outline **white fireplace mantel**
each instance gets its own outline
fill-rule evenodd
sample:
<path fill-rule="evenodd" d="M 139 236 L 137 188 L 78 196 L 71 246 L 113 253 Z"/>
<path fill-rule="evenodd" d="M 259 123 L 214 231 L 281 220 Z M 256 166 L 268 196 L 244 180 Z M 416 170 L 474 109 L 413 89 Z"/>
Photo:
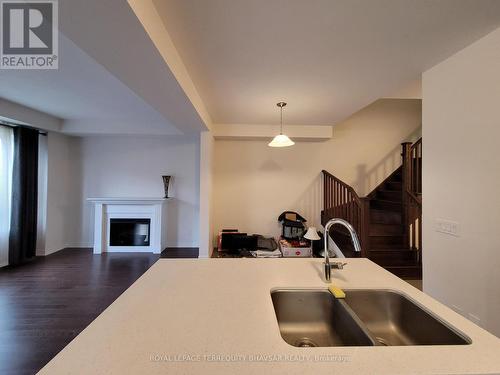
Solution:
<path fill-rule="evenodd" d="M 138 197 L 129 197 L 125 198 L 121 197 L 106 197 L 104 198 L 87 198 L 87 201 L 99 203 L 104 204 L 114 204 L 118 203 L 133 204 L 150 204 L 154 202 L 164 203 L 169 199 L 167 198 L 141 197 L 137 198 Z"/>
<path fill-rule="evenodd" d="M 87 201 L 94 203 L 94 254 L 100 254 L 104 252 L 150 252 L 159 254 L 166 246 L 166 232 L 167 220 L 166 209 L 168 198 L 140 197 L 99 197 L 97 198 L 88 198 Z M 146 218 L 150 219 L 150 242 L 149 246 L 110 246 L 110 220 L 114 218 Z"/>

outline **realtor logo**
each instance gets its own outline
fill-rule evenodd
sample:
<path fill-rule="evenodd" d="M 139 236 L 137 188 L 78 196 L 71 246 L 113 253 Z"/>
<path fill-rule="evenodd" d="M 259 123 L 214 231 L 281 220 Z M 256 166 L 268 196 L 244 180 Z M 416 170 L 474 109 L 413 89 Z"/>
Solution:
<path fill-rule="evenodd" d="M 1 35 L 0 68 L 5 69 L 58 69 L 58 5 L 57 0 L 48 0 L 42 1 L 34 0 L 30 1 L 18 0 L 0 0 Z"/>

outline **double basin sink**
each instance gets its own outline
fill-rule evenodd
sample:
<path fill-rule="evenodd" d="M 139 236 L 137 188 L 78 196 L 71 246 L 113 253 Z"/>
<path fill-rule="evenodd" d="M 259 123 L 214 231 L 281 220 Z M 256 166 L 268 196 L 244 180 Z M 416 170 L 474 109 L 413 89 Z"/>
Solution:
<path fill-rule="evenodd" d="M 270 292 L 272 299 L 282 338 L 290 345 L 298 347 L 365 346 L 449 345 L 466 345 L 472 343 L 469 338 L 409 298 L 399 292 L 388 290 L 345 290 L 346 295 L 345 299 L 337 299 L 326 289 L 281 289 Z"/>

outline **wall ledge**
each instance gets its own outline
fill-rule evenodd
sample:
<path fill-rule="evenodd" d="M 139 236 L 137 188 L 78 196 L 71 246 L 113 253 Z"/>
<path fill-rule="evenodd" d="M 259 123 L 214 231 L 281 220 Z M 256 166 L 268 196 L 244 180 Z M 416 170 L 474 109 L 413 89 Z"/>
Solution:
<path fill-rule="evenodd" d="M 279 125 L 262 125 L 240 124 L 215 124 L 213 133 L 216 140 L 261 140 L 266 139 L 270 140 L 279 133 Z M 283 132 L 295 141 L 310 142 L 321 141 L 325 141 L 333 137 L 333 126 L 305 125 L 285 125 Z"/>

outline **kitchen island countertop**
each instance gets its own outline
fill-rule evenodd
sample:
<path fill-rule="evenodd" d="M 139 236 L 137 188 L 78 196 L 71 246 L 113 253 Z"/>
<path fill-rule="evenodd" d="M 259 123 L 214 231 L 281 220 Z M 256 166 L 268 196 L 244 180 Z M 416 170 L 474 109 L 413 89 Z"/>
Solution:
<path fill-rule="evenodd" d="M 425 294 L 366 259 L 346 259 L 347 264 L 343 270 L 332 270 L 332 282 L 343 289 L 391 289 L 404 293 L 471 338 L 472 345 L 443 346 L 343 347 L 298 348 L 289 345 L 281 338 L 270 294 L 273 288 L 327 288 L 322 279 L 323 266 L 322 259 L 161 259 L 156 263 L 50 362 L 41 370 L 43 374 L 258 374 L 500 374 L 500 340 Z"/>

